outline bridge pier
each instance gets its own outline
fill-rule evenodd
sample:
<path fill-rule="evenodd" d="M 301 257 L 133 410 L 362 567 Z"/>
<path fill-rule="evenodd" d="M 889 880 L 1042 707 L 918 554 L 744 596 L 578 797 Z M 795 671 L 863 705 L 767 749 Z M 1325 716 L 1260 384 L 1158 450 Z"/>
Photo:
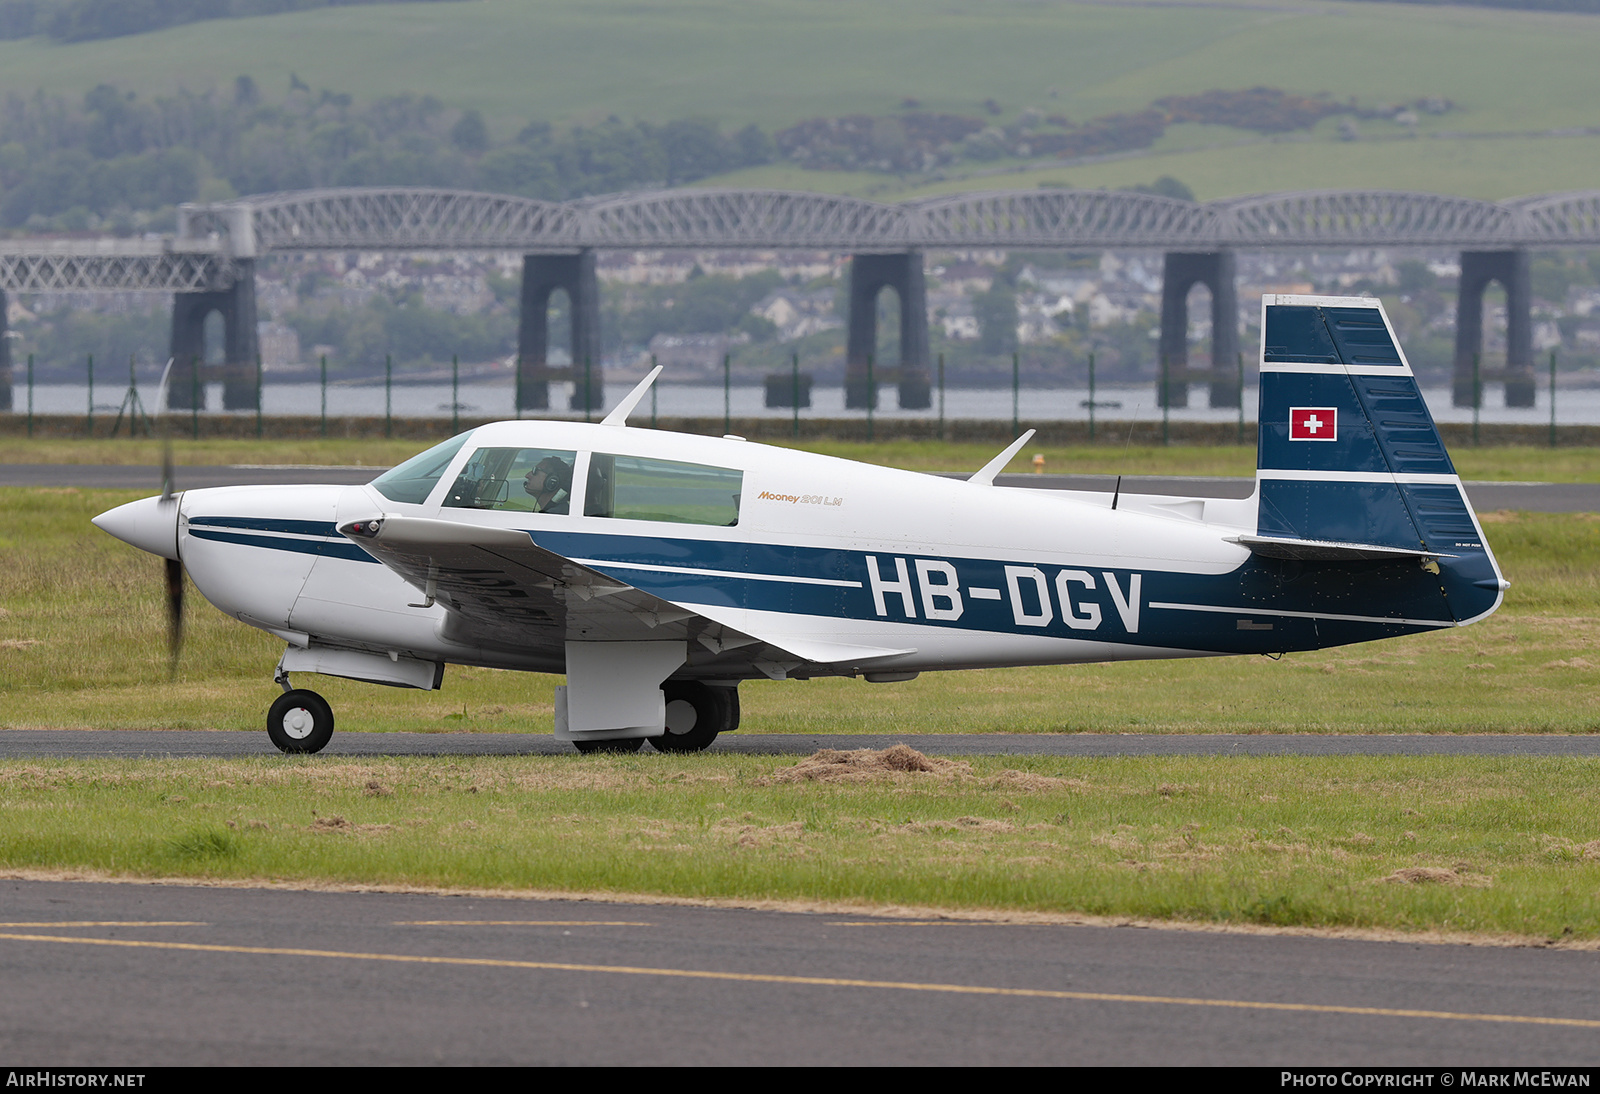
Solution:
<path fill-rule="evenodd" d="M 1480 397 L 1485 375 L 1505 382 L 1505 406 L 1510 407 L 1534 407 L 1535 395 L 1531 311 L 1531 254 L 1525 249 L 1502 251 L 1461 252 L 1452 394 L 1454 407 L 1471 407 Z M 1489 282 L 1500 281 L 1506 295 L 1507 317 L 1507 350 L 1504 370 L 1483 370 L 1481 359 L 1483 340 L 1483 297 Z M 1478 391 L 1474 391 L 1474 359 L 1479 363 Z"/>
<path fill-rule="evenodd" d="M 1164 264 L 1159 352 L 1168 380 L 1165 392 L 1158 372 L 1157 387 L 1158 406 L 1187 407 L 1190 376 L 1188 368 L 1188 293 L 1195 284 L 1204 283 L 1211 292 L 1212 333 L 1212 366 L 1208 376 L 1211 408 L 1239 407 L 1241 396 L 1238 374 L 1239 337 L 1235 255 L 1231 250 L 1207 253 L 1166 253 Z"/>
<path fill-rule="evenodd" d="M 931 404 L 927 310 L 923 256 L 920 249 L 888 254 L 858 254 L 851 257 L 846 365 L 846 408 L 859 409 L 877 406 L 877 384 L 884 379 L 898 379 L 900 409 L 927 409 Z M 885 286 L 895 288 L 899 301 L 900 335 L 900 357 L 898 370 L 886 370 L 876 367 L 877 297 Z M 867 368 L 869 357 L 874 361 L 872 388 L 869 392 Z"/>
<path fill-rule="evenodd" d="M 174 293 L 169 351 L 173 361 L 167 392 L 167 409 L 191 409 L 196 392 L 203 410 L 204 397 L 205 323 L 212 311 L 220 313 L 224 322 L 223 407 L 229 410 L 253 409 L 257 408 L 256 369 L 259 351 L 253 258 L 236 261 L 239 277 L 230 288 L 218 291 Z"/>
<path fill-rule="evenodd" d="M 12 378 L 12 362 L 7 313 L 8 303 L 5 292 L 0 289 L 0 412 L 8 412 L 13 409 Z"/>
<path fill-rule="evenodd" d="M 549 409 L 549 381 L 569 378 L 575 383 L 569 409 L 592 410 L 603 408 L 603 374 L 600 356 L 600 315 L 598 286 L 594 250 L 586 248 L 574 254 L 525 254 L 521 289 L 518 344 L 519 384 L 518 409 Z M 571 371 L 551 369 L 548 364 L 548 315 L 550 296 L 556 288 L 567 292 L 571 322 Z"/>

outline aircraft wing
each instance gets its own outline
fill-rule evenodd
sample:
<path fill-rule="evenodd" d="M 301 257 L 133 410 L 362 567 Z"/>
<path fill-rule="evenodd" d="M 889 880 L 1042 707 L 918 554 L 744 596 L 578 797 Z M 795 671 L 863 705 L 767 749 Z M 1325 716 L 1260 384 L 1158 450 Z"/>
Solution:
<path fill-rule="evenodd" d="M 422 604 L 439 603 L 452 615 L 446 631 L 457 640 L 517 648 L 560 648 L 566 641 L 624 641 L 685 640 L 691 643 L 691 666 L 747 668 L 778 676 L 804 662 L 832 665 L 866 662 L 915 651 L 833 643 L 799 635 L 753 635 L 694 609 L 658 597 L 536 544 L 527 532 L 434 519 L 388 515 L 341 524 L 338 531 L 423 593 Z"/>

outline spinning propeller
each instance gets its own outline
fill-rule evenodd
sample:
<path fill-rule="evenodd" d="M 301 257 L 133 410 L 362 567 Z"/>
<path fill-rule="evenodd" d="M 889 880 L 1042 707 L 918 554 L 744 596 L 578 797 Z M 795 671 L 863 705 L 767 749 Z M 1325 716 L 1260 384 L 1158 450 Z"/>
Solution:
<path fill-rule="evenodd" d="M 170 407 L 168 403 L 168 386 L 174 358 L 169 357 L 159 382 L 157 395 L 162 425 L 162 458 L 160 510 L 163 520 L 170 520 L 173 531 L 173 552 L 164 558 L 169 654 L 169 677 L 175 679 L 183 637 L 184 571 L 177 550 L 178 499 L 174 489 L 174 469 L 172 452 Z"/>
<path fill-rule="evenodd" d="M 183 637 L 184 571 L 181 559 L 167 556 L 164 560 L 168 627 L 169 661 L 169 676 L 175 679 Z M 178 518 L 177 508 L 178 500 L 173 488 L 174 480 L 170 431 L 163 430 L 162 489 L 159 505 L 164 515 L 169 516 L 175 531 Z"/>

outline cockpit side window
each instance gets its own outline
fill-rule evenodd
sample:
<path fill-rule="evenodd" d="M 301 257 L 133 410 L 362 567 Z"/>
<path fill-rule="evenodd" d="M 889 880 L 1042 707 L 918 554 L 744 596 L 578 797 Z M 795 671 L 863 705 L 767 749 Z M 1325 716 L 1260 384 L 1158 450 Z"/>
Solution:
<path fill-rule="evenodd" d="M 415 504 L 424 503 L 452 460 L 475 431 L 468 431 L 426 450 L 377 477 L 369 484 L 390 501 Z"/>
<path fill-rule="evenodd" d="M 584 515 L 613 518 L 734 527 L 738 523 L 743 471 L 681 462 L 596 453 L 591 458 Z"/>
<path fill-rule="evenodd" d="M 573 451 L 507 447 L 497 448 L 485 447 L 472 453 L 443 500 L 443 506 L 500 511 L 565 514 L 569 512 L 576 455 Z"/>

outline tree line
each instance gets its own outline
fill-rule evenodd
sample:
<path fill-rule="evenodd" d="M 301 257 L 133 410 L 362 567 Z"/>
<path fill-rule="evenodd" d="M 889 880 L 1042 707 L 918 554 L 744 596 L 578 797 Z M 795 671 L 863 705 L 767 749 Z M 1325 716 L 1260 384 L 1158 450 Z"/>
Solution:
<path fill-rule="evenodd" d="M 127 36 L 205 20 L 267 15 L 325 7 L 390 2 L 394 0 L 0 0 L 0 39 L 16 39 L 43 35 L 60 42 L 75 42 Z M 411 2 L 438 2 L 442 0 L 411 0 Z"/>
<path fill-rule="evenodd" d="M 169 226 L 172 206 L 183 201 L 225 199 L 236 195 L 329 186 L 410 185 L 471 188 L 558 200 L 623 190 L 675 185 L 772 159 L 772 140 L 754 125 L 728 135 L 710 121 L 686 119 L 660 124 L 619 120 L 559 129 L 541 120 L 526 125 L 509 141 L 495 141 L 479 111 L 452 109 L 433 96 L 402 94 L 358 105 L 349 94 L 312 90 L 296 78 L 284 98 L 270 103 L 252 78 L 241 75 L 229 91 L 180 92 L 148 99 L 103 83 L 76 101 L 58 95 L 8 96 L 0 106 L 0 227 L 36 230 L 157 230 Z"/>

